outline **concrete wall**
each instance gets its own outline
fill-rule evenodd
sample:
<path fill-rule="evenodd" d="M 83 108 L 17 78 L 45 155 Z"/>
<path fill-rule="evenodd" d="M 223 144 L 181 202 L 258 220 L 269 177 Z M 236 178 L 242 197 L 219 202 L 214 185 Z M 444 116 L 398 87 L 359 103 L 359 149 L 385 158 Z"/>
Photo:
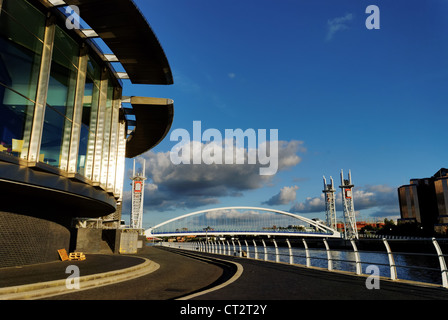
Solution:
<path fill-rule="evenodd" d="M 76 229 L 74 236 L 75 245 L 74 251 L 81 252 L 88 254 L 107 254 L 118 253 L 119 245 L 119 238 L 120 230 L 110 229 L 92 229 L 88 228 L 84 229 L 80 228 L 81 229 Z"/>
<path fill-rule="evenodd" d="M 13 213 L 0 211 L 0 267 L 8 267 L 32 264 L 41 263 L 58 260 L 59 256 L 57 250 L 65 248 L 68 252 L 70 244 L 70 230 L 64 223 L 52 221 L 45 218 L 36 217 Z"/>
<path fill-rule="evenodd" d="M 58 249 L 66 249 L 67 253 L 76 251 L 88 254 L 118 254 L 120 250 L 120 243 L 122 230 L 118 229 L 77 229 L 71 228 L 71 219 L 65 218 L 59 221 L 54 215 L 46 215 L 39 212 L 39 216 L 32 216 L 23 214 L 0 211 L 0 268 L 7 267 L 11 267 L 56 261 L 60 260 Z M 145 241 L 144 237 L 139 237 L 140 245 L 144 246 Z"/>

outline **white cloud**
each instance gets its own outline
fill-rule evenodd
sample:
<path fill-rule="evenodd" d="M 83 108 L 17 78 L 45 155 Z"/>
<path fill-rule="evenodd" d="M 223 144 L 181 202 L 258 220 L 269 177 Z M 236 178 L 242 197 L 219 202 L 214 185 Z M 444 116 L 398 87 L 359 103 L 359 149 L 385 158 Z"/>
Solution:
<path fill-rule="evenodd" d="M 292 202 L 296 200 L 296 191 L 300 188 L 297 186 L 292 186 L 290 187 L 283 187 L 278 194 L 275 195 L 265 202 L 263 202 L 263 204 L 272 205 L 276 205 L 287 204 Z"/>
<path fill-rule="evenodd" d="M 398 198 L 396 188 L 385 185 L 369 185 L 361 188 L 354 188 L 353 193 L 353 198 L 355 211 L 371 209 L 375 212 L 369 215 L 381 217 L 394 216 L 399 215 Z M 323 193 L 318 197 L 310 197 L 301 202 L 297 202 L 290 208 L 290 212 L 295 213 L 308 213 L 325 212 L 325 201 Z M 337 191 L 336 207 L 337 213 L 342 214 L 342 204 L 341 193 Z"/>
<path fill-rule="evenodd" d="M 312 198 L 313 197 L 307 197 L 304 202 L 298 202 L 293 205 L 289 211 L 293 213 L 310 213 L 321 212 L 325 211 L 325 205 L 324 196 L 322 193 L 321 196 Z"/>
<path fill-rule="evenodd" d="M 219 203 L 219 198 L 228 196 L 233 197 L 241 197 L 244 191 L 259 189 L 272 181 L 275 176 L 264 176 L 259 174 L 259 169 L 264 165 L 258 164 L 215 164 L 183 164 L 175 165 L 170 160 L 170 151 L 156 153 L 149 151 L 141 157 L 146 159 L 146 174 L 148 179 L 145 185 L 145 194 L 144 205 L 147 210 L 166 211 L 181 208 L 193 209 L 199 207 Z M 301 159 L 296 153 L 305 150 L 301 141 L 278 141 L 278 171 L 286 170 L 300 163 Z M 125 199 L 130 199 L 129 191 Z M 247 158 L 247 150 L 244 151 Z"/>
<path fill-rule="evenodd" d="M 334 36 L 337 32 L 345 30 L 349 28 L 348 24 L 353 18 L 353 14 L 349 13 L 348 13 L 344 16 L 335 18 L 327 21 L 327 33 L 326 40 L 328 41 L 332 40 Z"/>
<path fill-rule="evenodd" d="M 234 209 L 228 209 L 226 210 L 218 210 L 205 213 L 206 220 L 207 219 L 222 220 L 224 221 L 228 219 L 235 219 L 239 220 L 250 219 L 255 217 L 256 218 L 260 217 L 262 213 L 263 214 L 266 215 L 266 213 L 265 212 L 261 213 L 259 211 L 253 210 L 246 210 L 242 211 Z M 271 215 L 273 214 L 271 213 L 267 213 Z"/>

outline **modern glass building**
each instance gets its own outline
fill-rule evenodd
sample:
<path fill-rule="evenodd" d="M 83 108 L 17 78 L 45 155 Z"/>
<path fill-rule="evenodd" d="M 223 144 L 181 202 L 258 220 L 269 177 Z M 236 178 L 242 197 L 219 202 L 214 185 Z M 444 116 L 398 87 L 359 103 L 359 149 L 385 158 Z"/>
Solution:
<path fill-rule="evenodd" d="M 124 84 L 168 85 L 173 83 L 171 70 L 163 49 L 148 23 L 132 0 L 0 0 L 0 267 L 49 261 L 58 259 L 57 249 L 74 249 L 78 240 L 78 229 L 73 228 L 74 222 L 91 219 L 114 226 L 121 218 L 121 206 L 124 177 L 125 158 L 133 158 L 156 146 L 168 134 L 173 118 L 173 100 L 159 98 L 123 96 Z"/>

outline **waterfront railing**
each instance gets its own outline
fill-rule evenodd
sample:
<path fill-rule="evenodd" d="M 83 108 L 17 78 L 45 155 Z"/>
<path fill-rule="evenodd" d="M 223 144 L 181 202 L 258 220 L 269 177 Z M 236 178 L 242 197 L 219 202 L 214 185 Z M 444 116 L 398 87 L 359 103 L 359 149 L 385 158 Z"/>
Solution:
<path fill-rule="evenodd" d="M 346 240 L 343 249 L 340 245 L 330 248 L 335 242 L 325 238 L 319 241 L 303 239 L 290 241 L 289 239 L 280 240 L 272 239 L 242 240 L 238 239 L 178 242 L 163 242 L 159 245 L 194 251 L 248 258 L 309 267 L 325 268 L 330 271 L 339 271 L 352 272 L 358 275 L 371 275 L 374 269 L 383 277 L 394 281 L 407 280 L 438 285 L 448 289 L 448 273 L 445 256 L 439 243 L 447 244 L 447 240 L 438 240 L 434 238 L 392 239 L 384 237 L 380 239 L 374 238 L 359 240 Z M 367 244 L 376 249 L 368 250 L 358 250 L 358 244 Z M 417 244 L 424 244 L 426 252 L 413 252 Z M 402 250 L 404 241 L 409 250 Z M 400 251 L 393 251 L 394 246 L 400 247 Z"/>

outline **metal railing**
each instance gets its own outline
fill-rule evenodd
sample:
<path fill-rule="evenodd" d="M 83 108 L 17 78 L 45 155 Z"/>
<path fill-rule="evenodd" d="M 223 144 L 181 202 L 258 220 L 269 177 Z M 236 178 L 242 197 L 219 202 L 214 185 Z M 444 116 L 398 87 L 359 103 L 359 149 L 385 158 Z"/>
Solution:
<path fill-rule="evenodd" d="M 435 253 L 392 252 L 390 245 L 395 239 L 388 239 L 384 238 L 376 240 L 382 243 L 384 251 L 380 251 L 358 250 L 355 240 L 350 240 L 351 250 L 331 249 L 327 239 L 321 239 L 324 245 L 323 248 L 309 248 L 309 244 L 303 237 L 302 242 L 303 247 L 293 246 L 287 238 L 282 244 L 281 250 L 279 250 L 279 243 L 274 239 L 270 239 L 272 246 L 266 244 L 265 240 L 236 240 L 202 241 L 178 242 L 164 242 L 160 245 L 195 251 L 257 259 L 301 265 L 308 267 L 316 267 L 316 265 L 312 265 L 312 261 L 321 261 L 320 265 L 330 271 L 336 271 L 336 264 L 341 265 L 352 265 L 352 268 L 342 267 L 341 271 L 354 271 L 355 274 L 362 275 L 362 265 L 373 265 L 380 266 L 388 270 L 388 278 L 395 281 L 405 279 L 399 279 L 397 270 L 410 269 L 415 270 L 421 274 L 423 272 L 431 272 L 436 273 L 439 277 L 442 287 L 448 289 L 448 272 L 445 257 L 438 242 L 435 238 L 425 239 L 418 241 L 426 241 L 432 243 Z M 403 260 L 409 256 L 416 261 L 430 257 L 437 260 L 437 266 L 410 265 L 408 261 L 404 264 L 396 264 L 396 258 L 398 257 Z M 381 254 L 386 262 L 376 261 L 366 261 L 370 254 L 376 255 Z M 347 259 L 335 258 L 345 252 L 354 258 Z M 419 279 L 406 279 L 425 283 L 432 282 Z M 299 259 L 304 259 L 304 263 L 297 263 Z M 261 242 L 262 246 L 257 246 L 257 241 Z M 269 259 L 272 255 L 275 259 Z M 365 255 L 362 260 L 362 255 Z"/>

